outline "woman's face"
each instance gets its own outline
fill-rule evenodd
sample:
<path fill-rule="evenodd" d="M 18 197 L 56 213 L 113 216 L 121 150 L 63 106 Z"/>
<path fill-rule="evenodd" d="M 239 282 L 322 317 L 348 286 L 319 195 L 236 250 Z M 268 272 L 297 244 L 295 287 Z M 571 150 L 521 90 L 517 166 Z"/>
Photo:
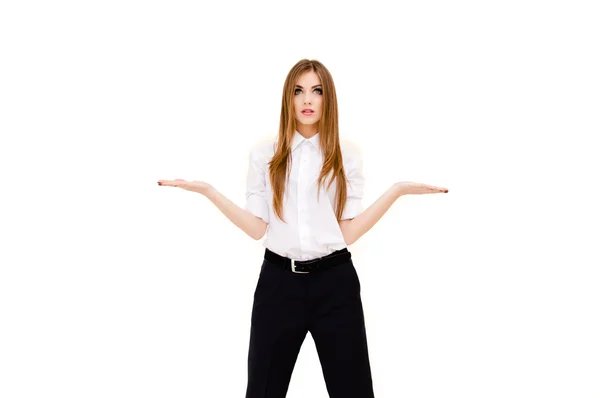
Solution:
<path fill-rule="evenodd" d="M 314 71 L 310 71 L 301 75 L 297 80 L 294 93 L 294 113 L 296 121 L 302 125 L 312 125 L 316 123 L 320 120 L 322 114 L 323 92 L 320 79 Z"/>

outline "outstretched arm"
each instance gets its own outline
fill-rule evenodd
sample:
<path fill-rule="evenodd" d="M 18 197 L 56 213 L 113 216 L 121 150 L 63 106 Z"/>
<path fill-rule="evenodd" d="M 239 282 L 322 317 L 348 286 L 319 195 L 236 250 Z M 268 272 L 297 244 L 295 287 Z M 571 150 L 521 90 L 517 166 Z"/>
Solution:
<path fill-rule="evenodd" d="M 389 209 L 396 200 L 402 195 L 411 194 L 440 193 L 442 192 L 447 193 L 449 189 L 419 183 L 407 182 L 398 182 L 394 184 L 370 206 L 365 210 L 354 218 L 347 220 L 342 220 L 339 222 L 343 237 L 347 245 L 351 245 L 355 242 L 375 225 Z"/>
<path fill-rule="evenodd" d="M 256 216 L 249 211 L 242 208 L 237 205 L 222 194 L 213 187 L 205 196 L 232 222 L 238 227 L 255 240 L 260 240 L 266 232 L 267 226 L 268 224 L 260 218 Z"/>
<path fill-rule="evenodd" d="M 241 208 L 218 191 L 209 183 L 202 181 L 193 181 L 189 182 L 181 179 L 171 180 L 159 180 L 158 184 L 162 185 L 179 187 L 184 189 L 202 194 L 206 197 L 234 224 L 255 240 L 259 240 L 265 235 L 270 219 L 265 190 L 266 181 L 265 168 L 266 164 L 265 153 L 261 150 L 267 147 L 255 147 L 249 154 L 249 166 L 246 185 L 246 204 L 245 208 Z"/>
<path fill-rule="evenodd" d="M 251 212 L 240 207 L 223 195 L 211 185 L 203 181 L 187 181 L 180 179 L 174 180 L 159 180 L 157 185 L 178 187 L 190 191 L 199 193 L 203 195 L 216 205 L 219 210 L 233 223 L 251 237 L 256 240 L 260 239 L 264 236 L 268 224 L 262 219 L 256 216 Z"/>

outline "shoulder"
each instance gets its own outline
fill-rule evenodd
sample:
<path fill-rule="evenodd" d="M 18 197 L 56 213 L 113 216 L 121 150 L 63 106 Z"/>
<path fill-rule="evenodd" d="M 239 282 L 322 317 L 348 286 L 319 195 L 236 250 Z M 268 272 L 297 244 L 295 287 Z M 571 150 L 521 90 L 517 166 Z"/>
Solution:
<path fill-rule="evenodd" d="M 345 140 L 340 140 L 340 146 L 342 154 L 344 164 L 349 165 L 354 165 L 358 164 L 362 162 L 362 151 L 359 145 L 352 141 L 344 139 Z"/>
<path fill-rule="evenodd" d="M 250 157 L 252 161 L 257 162 L 262 162 L 266 163 L 271 159 L 274 153 L 275 147 L 275 139 L 266 138 L 261 140 L 254 143 L 250 150 Z"/>

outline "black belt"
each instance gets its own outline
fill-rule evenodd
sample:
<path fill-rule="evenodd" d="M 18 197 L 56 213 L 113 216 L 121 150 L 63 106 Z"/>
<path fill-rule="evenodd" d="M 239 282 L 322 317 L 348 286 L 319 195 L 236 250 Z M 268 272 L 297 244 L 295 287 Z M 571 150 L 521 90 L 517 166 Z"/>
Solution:
<path fill-rule="evenodd" d="M 280 255 L 266 248 L 264 258 L 268 262 L 281 267 L 295 273 L 308 273 L 333 267 L 334 266 L 349 262 L 351 258 L 351 254 L 346 247 L 342 249 L 320 258 L 309 260 L 297 261 Z"/>

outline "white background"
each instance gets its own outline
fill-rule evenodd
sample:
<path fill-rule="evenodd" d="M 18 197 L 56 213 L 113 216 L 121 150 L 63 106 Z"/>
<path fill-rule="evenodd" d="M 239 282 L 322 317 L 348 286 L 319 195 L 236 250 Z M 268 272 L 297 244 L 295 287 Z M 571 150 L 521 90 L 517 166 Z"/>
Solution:
<path fill-rule="evenodd" d="M 156 185 L 158 179 L 206 180 L 240 206 L 244 205 L 248 152 L 255 143 L 276 136 L 283 84 L 289 69 L 301 58 L 320 59 L 333 74 L 339 100 L 341 137 L 359 144 L 364 158 L 366 207 L 375 201 L 394 181 L 415 181 L 449 188 L 448 194 L 402 196 L 372 229 L 350 248 L 361 282 L 376 397 L 456 397 L 465 398 L 600 397 L 599 144 L 591 144 L 600 131 L 600 27 L 592 1 L 259 2 L 123 1 L 6 1 L 0 6 L 1 250 L 0 299 L 0 397 L 37 397 L 244 397 L 251 308 L 264 248 L 236 227 L 207 199 L 189 191 Z M 328 397 L 316 352 L 309 333 L 300 352 L 287 397 Z"/>

